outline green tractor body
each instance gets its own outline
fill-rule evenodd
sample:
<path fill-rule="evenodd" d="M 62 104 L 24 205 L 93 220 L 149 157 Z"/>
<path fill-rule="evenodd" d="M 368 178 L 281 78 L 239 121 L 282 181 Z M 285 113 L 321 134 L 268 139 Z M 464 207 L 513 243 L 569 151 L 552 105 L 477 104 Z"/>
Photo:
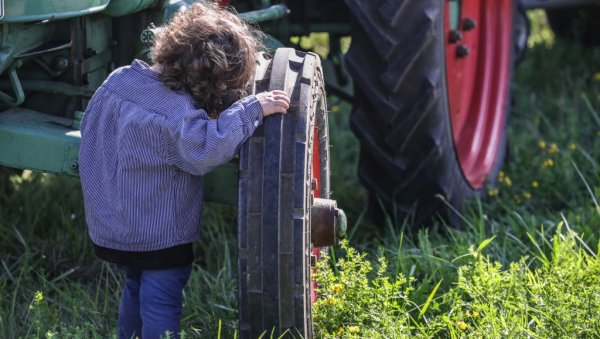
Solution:
<path fill-rule="evenodd" d="M 140 40 L 141 33 L 152 23 L 159 24 L 189 4 L 183 1 L 167 2 L 156 0 L 92 0 L 48 1 L 40 2 L 35 0 L 3 2 L 3 17 L 0 21 L 1 32 L 0 67 L 0 165 L 37 171 L 78 176 L 77 162 L 80 139 L 79 124 L 88 101 L 110 72 L 120 66 L 130 64 L 133 59 L 146 57 L 147 48 Z M 236 167 L 228 164 L 208 176 L 205 188 L 208 200 L 235 204 L 237 197 Z M 279 7 L 275 14 L 283 12 Z"/>
<path fill-rule="evenodd" d="M 0 163 L 6 166 L 73 175 L 77 175 L 77 157 L 79 141 L 78 122 L 90 97 L 114 67 L 127 62 L 135 52 L 138 38 L 130 42 L 122 41 L 123 47 L 115 48 L 118 41 L 114 37 L 119 29 L 128 30 L 119 17 L 132 14 L 157 5 L 158 1 L 119 1 L 99 0 L 43 1 L 26 0 L 22 1 L 4 1 L 3 6 L 4 17 L 0 20 L 1 34 L 0 71 L 2 75 L 0 82 L 0 104 L 2 111 L 0 115 Z M 144 18 L 136 20 L 141 25 Z"/>

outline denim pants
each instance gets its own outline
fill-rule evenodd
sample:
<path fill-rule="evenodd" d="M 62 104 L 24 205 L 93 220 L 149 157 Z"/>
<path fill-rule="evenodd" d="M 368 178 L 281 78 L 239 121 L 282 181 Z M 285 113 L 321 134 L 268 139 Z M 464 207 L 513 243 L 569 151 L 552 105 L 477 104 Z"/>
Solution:
<path fill-rule="evenodd" d="M 143 339 L 150 339 L 166 337 L 164 332 L 169 331 L 171 335 L 170 338 L 179 338 L 180 322 L 182 307 L 182 300 L 183 288 L 188 280 L 191 272 L 191 265 L 183 267 L 159 270 L 151 270 L 128 267 L 123 267 L 126 277 L 125 285 L 121 299 L 119 310 L 118 327 L 118 339 L 141 337 Z"/>

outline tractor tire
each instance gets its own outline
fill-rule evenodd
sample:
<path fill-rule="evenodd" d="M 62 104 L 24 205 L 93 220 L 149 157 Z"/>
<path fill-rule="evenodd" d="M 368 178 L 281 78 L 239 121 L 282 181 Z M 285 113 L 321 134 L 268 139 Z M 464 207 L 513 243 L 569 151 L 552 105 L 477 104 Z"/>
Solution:
<path fill-rule="evenodd" d="M 371 194 L 369 213 L 381 216 L 382 209 L 396 222 L 410 214 L 413 218 L 413 225 L 426 225 L 437 215 L 456 225 L 460 220 L 454 211 L 461 211 L 465 199 L 482 194 L 487 183 L 494 180 L 503 164 L 507 147 L 506 122 L 511 108 L 509 91 L 513 60 L 518 51 L 513 40 L 517 33 L 513 21 L 518 8 L 512 0 L 462 2 L 462 15 L 455 30 L 460 32 L 459 38 L 451 42 L 449 0 L 387 0 L 375 1 L 345 0 L 354 17 L 352 41 L 345 60 L 354 79 L 355 98 L 350 120 L 351 128 L 362 143 L 358 171 L 360 181 Z M 476 20 L 467 22 L 467 14 Z"/>
<path fill-rule="evenodd" d="M 559 38 L 579 41 L 587 46 L 600 46 L 600 36 L 597 22 L 600 20 L 600 7 L 591 7 L 571 9 L 558 9 L 546 10 L 548 20 L 553 31 Z"/>
<path fill-rule="evenodd" d="M 267 117 L 251 138 L 241 146 L 239 172 L 238 233 L 239 317 L 241 338 L 257 338 L 262 335 L 278 337 L 285 332 L 288 336 L 308 338 L 312 337 L 312 304 L 315 298 L 314 284 L 311 280 L 311 260 L 318 255 L 318 249 L 311 245 L 310 210 L 314 197 L 329 198 L 329 148 L 326 100 L 320 59 L 314 53 L 304 53 L 288 48 L 280 48 L 275 53 L 272 60 L 261 54 L 255 78 L 255 93 L 277 89 L 284 90 L 290 95 L 291 103 L 287 114 Z"/>

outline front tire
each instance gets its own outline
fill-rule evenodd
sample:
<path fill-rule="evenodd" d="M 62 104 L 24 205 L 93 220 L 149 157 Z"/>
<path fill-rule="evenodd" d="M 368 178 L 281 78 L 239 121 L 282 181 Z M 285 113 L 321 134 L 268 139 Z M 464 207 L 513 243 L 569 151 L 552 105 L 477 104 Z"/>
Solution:
<path fill-rule="evenodd" d="M 249 140 L 242 145 L 240 152 L 240 168 L 238 214 L 238 271 L 240 334 L 241 338 L 256 338 L 266 333 L 267 338 L 274 332 L 276 338 L 283 333 L 295 337 L 312 338 L 312 307 L 315 297 L 314 285 L 311 280 L 311 259 L 318 257 L 318 248 L 312 247 L 310 209 L 315 197 L 329 198 L 329 148 L 326 101 L 320 60 L 315 54 L 301 52 L 288 48 L 279 48 L 271 60 L 264 55 L 259 56 L 254 93 L 275 90 L 284 90 L 290 95 L 291 103 L 287 114 L 268 117 Z"/>

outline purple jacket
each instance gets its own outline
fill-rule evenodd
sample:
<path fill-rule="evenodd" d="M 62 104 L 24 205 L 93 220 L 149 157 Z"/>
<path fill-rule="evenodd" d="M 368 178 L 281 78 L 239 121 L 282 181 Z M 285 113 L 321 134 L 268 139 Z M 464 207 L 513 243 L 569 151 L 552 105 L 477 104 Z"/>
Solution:
<path fill-rule="evenodd" d="M 209 119 L 206 110 L 195 108 L 191 96 L 174 91 L 163 85 L 158 75 L 143 62 L 135 60 L 132 65 L 116 69 L 95 93 L 88 106 L 81 125 L 80 172 L 89 235 L 96 245 L 122 251 L 150 251 L 168 248 L 196 240 L 200 234 L 203 190 L 202 175 L 227 162 L 236 154 L 239 145 L 249 138 L 262 121 L 262 108 L 255 96 L 243 98 L 221 113 L 218 119 Z"/>

